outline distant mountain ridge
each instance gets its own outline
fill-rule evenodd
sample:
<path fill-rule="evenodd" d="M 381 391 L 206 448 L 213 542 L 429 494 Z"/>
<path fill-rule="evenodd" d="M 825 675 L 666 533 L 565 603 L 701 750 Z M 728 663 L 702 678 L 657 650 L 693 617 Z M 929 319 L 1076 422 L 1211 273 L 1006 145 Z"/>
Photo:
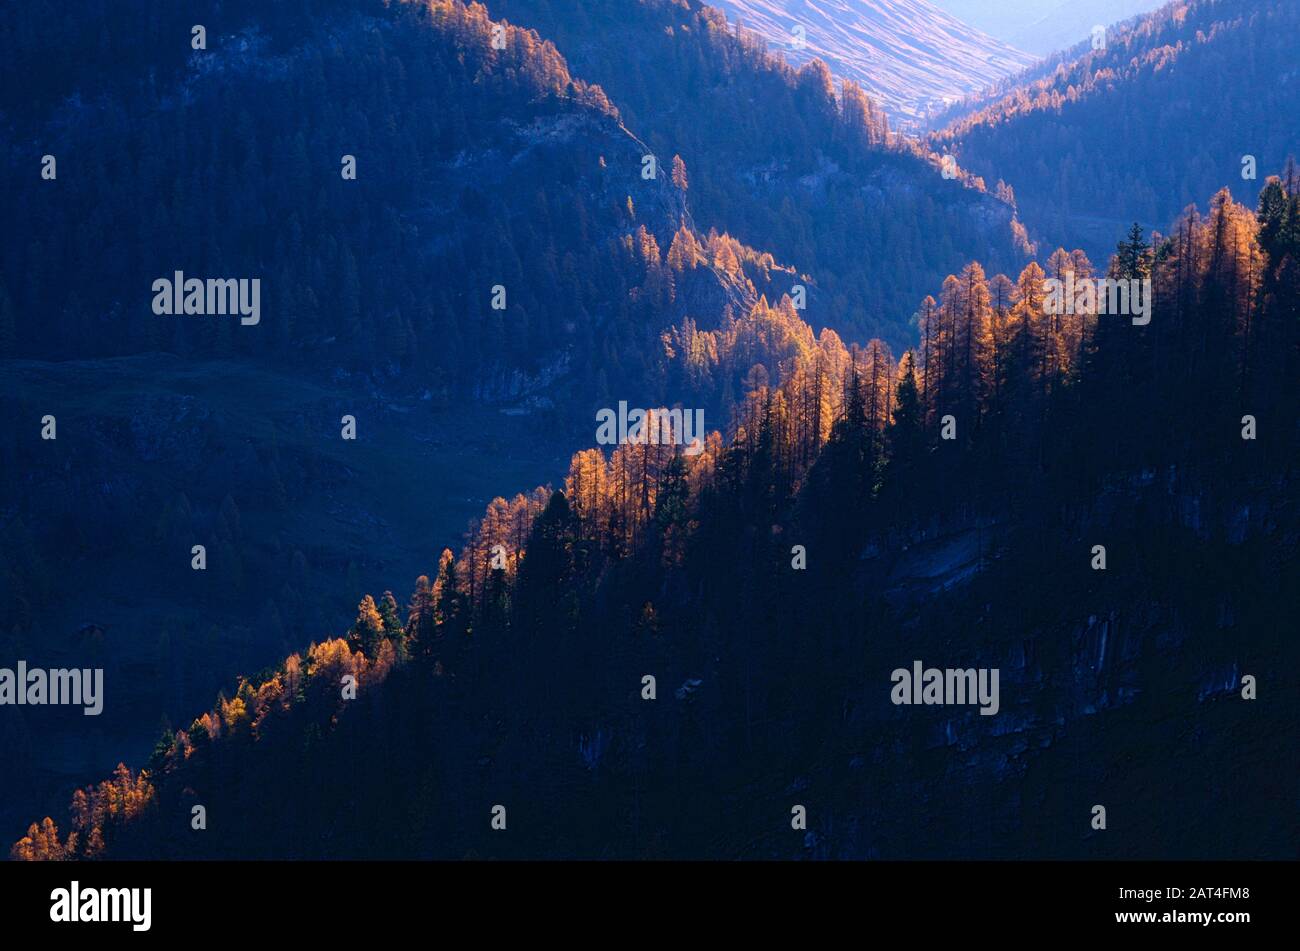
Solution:
<path fill-rule="evenodd" d="M 954 152 L 961 167 L 990 181 L 1002 179 L 1013 188 L 1018 209 L 1036 239 L 1103 253 L 1126 220 L 1158 228 L 1206 193 L 1226 184 L 1238 200 L 1249 201 L 1266 175 L 1282 170 L 1295 150 L 1300 127 L 1294 107 L 1300 76 L 1295 66 L 1294 39 L 1300 27 L 1300 6 L 1291 0 L 1180 0 L 1107 31 L 1105 49 L 1082 43 L 1051 58 L 986 99 L 963 104 L 929 141 L 936 152 Z"/>
<path fill-rule="evenodd" d="M 1034 54 L 1044 55 L 1070 47 L 1089 37 L 1093 26 L 1109 26 L 1157 8 L 1168 0 L 931 0 L 940 9 L 1007 44 Z"/>
<path fill-rule="evenodd" d="M 933 109 L 978 91 L 1033 64 L 1035 57 L 974 28 L 925 0 L 713 0 L 713 5 L 724 11 L 730 21 L 761 34 L 776 52 L 782 53 L 795 66 L 821 57 L 838 77 L 852 79 L 881 102 L 895 125 L 905 129 L 919 123 Z"/>

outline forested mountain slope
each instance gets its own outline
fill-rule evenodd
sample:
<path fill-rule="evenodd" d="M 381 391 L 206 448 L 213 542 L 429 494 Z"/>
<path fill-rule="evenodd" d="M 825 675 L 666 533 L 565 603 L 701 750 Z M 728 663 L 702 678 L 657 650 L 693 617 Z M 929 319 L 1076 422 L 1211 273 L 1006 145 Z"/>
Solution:
<path fill-rule="evenodd" d="M 855 82 L 846 82 L 838 95 L 826 64 L 815 60 L 796 71 L 768 52 L 765 41 L 752 31 L 731 29 L 722 13 L 695 0 L 608 0 L 599 4 L 575 4 L 558 0 L 488 0 L 491 15 L 534 28 L 557 44 L 576 74 L 601 85 L 626 121 L 659 154 L 681 154 L 689 170 L 691 203 L 697 217 L 810 276 L 807 321 L 858 341 L 878 336 L 900 349 L 915 340 L 915 301 L 973 255 L 999 268 L 1019 267 L 1027 253 L 1011 206 L 961 179 L 947 180 L 915 144 L 890 134 L 886 116 Z"/>
<path fill-rule="evenodd" d="M 680 228 L 692 228 L 683 177 L 673 182 L 673 152 L 658 156 L 663 174 L 642 175 L 647 147 L 623 124 L 600 90 L 574 77 L 552 45 L 528 31 L 502 28 L 499 51 L 484 10 L 439 2 L 391 5 L 365 0 L 267 5 L 237 1 L 223 4 L 207 25 L 206 49 L 191 50 L 190 11 L 140 3 L 141 33 L 122 35 L 107 28 L 124 16 L 118 5 L 92 5 L 90 19 L 52 30 L 40 4 L 20 9 L 11 28 L 28 58 L 63 43 L 91 45 L 89 56 L 69 63 L 64 85 L 4 101 L 12 185 L 4 191 L 4 218 L 15 222 L 0 247 L 0 345 L 9 356 L 103 356 L 162 349 L 184 355 L 257 357 L 283 363 L 406 374 L 411 387 L 503 399 L 526 395 L 560 375 L 573 377 L 573 392 L 590 398 L 597 385 L 653 385 L 659 332 L 685 316 L 713 324 L 794 282 L 787 270 L 770 288 L 771 267 L 732 242 L 697 232 L 703 266 L 670 274 L 659 265 Z M 259 323 L 160 317 L 151 310 L 153 281 L 176 271 L 195 277 L 258 277 L 263 288 Z M 155 65 L 137 46 L 160 43 L 173 52 Z M 58 178 L 45 181 L 35 157 L 53 155 Z M 25 60 L 5 64 L 15 82 Z"/>
<path fill-rule="evenodd" d="M 88 743 L 81 722 L 6 706 L 1 714 L 0 822 L 17 824 L 39 802 L 104 770 L 106 757 L 204 701 L 237 671 L 258 668 L 349 622 L 357 589 L 412 574 L 494 497 L 560 474 L 571 452 L 591 441 L 597 407 L 688 404 L 720 426 L 755 363 L 777 368 L 795 342 L 767 328 L 797 273 L 692 217 L 688 170 L 667 151 L 647 177 L 645 146 L 598 89 L 573 76 L 552 44 L 455 2 L 228 2 L 204 11 L 131 1 L 83 4 L 69 17 L 40 2 L 8 9 L 0 27 L 1 168 L 0 359 L 0 481 L 0 653 L 12 660 L 107 667 L 110 698 Z M 234 315 L 157 315 L 153 282 L 179 271 L 189 278 L 260 281 L 258 321 Z M 191 48 L 193 20 L 206 20 L 205 49 Z M 205 546 L 207 568 L 192 570 L 194 545 Z M 45 417 L 57 420 L 57 438 L 41 439 Z M 345 416 L 355 420 L 355 441 L 341 438 Z"/>
<path fill-rule="evenodd" d="M 936 150 L 955 152 L 962 167 L 990 180 L 1003 179 L 1012 186 L 1023 218 L 1036 239 L 1100 250 L 1131 217 L 1156 228 L 1226 182 L 1239 200 L 1251 200 L 1269 171 L 1280 169 L 1300 138 L 1300 120 L 1295 105 L 1300 86 L 1294 39 L 1300 29 L 1300 6 L 1288 0 L 1177 0 L 1123 28 L 1108 30 L 1105 49 L 1095 50 L 1087 42 L 1069 51 L 1051 70 L 1007 91 L 930 137 Z"/>
<path fill-rule="evenodd" d="M 850 350 L 791 328 L 788 337 L 805 340 L 778 380 L 753 377 L 736 427 L 697 456 L 643 443 L 575 455 L 563 488 L 493 505 L 458 557 L 448 550 L 401 610 L 393 598 L 363 598 L 353 630 L 241 682 L 187 728 L 162 737 L 149 763 L 77 794 L 62 831 L 48 818 L 13 846 L 13 857 L 356 857 L 1289 858 L 1295 853 L 1297 776 L 1284 763 L 1298 705 L 1286 679 L 1300 658 L 1287 629 L 1300 587 L 1295 479 L 1300 437 L 1300 181 L 1271 179 L 1253 213 L 1220 190 L 1204 215 L 1189 211 L 1161 238 L 1132 229 L 1103 270 L 1076 249 L 1026 266 L 1014 280 L 971 263 L 924 303 L 921 345 L 896 362 L 882 342 Z M 889 672 L 914 664 L 999 669 L 998 710 L 898 705 Z M 1058 315 L 1044 309 L 1050 281 L 1066 275 L 1152 282 L 1150 321 L 1089 307 Z M 804 807 L 807 829 L 791 829 L 791 813 Z M 1105 830 L 1091 824 L 1098 804 L 1109 812 Z M 205 807 L 206 829 L 193 829 L 195 806 Z"/>

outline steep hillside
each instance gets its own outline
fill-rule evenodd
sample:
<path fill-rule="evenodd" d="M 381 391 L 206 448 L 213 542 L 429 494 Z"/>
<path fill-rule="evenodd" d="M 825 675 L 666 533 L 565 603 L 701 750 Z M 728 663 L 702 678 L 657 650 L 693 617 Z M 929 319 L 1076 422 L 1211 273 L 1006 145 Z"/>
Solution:
<path fill-rule="evenodd" d="M 191 11 L 128 2 L 86 5 L 85 18 L 57 16 L 43 3 L 15 9 L 0 32 L 0 75 L 5 186 L 0 192 L 0 370 L 0 492 L 0 652 L 8 660 L 108 665 L 110 700 L 88 743 L 75 743 L 77 724 L 6 706 L 0 715 L 7 756 L 0 771 L 0 822 L 14 822 L 33 802 L 103 771 L 103 757 L 187 711 L 239 670 L 260 669 L 320 633 L 346 627 L 359 589 L 410 574 L 496 496 L 560 475 L 571 451 L 592 441 L 596 408 L 687 404 L 720 426 L 751 367 L 785 359 L 790 341 L 736 330 L 738 320 L 779 305 L 796 273 L 721 233 L 696 228 L 669 152 L 658 175 L 643 176 L 647 149 L 598 90 L 573 77 L 553 47 L 519 28 L 496 32 L 484 12 L 452 3 L 224 3 L 209 22 L 206 50 L 190 49 Z M 259 280 L 257 322 L 231 314 L 157 315 L 152 284 L 181 270 L 187 277 Z M 668 348 L 682 333 L 744 339 L 744 356 L 724 362 Z M 23 69 L 40 73 L 27 95 L 13 95 Z M 206 547 L 207 568 L 191 569 L 192 546 Z M 356 157 L 356 179 L 343 177 L 345 155 Z M 355 419 L 355 440 L 342 439 L 344 416 Z M 42 154 L 54 156 L 53 178 L 42 178 Z M 42 439 L 43 418 L 56 420 L 55 439 Z M 139 31 L 111 30 L 137 13 Z M 37 70 L 41 48 L 59 66 Z"/>
<path fill-rule="evenodd" d="M 1300 120 L 1294 107 L 1300 83 L 1294 60 L 1294 37 L 1300 29 L 1300 5 L 1278 0 L 1178 0 L 1122 29 L 1110 31 L 1103 51 L 1086 45 L 1071 51 L 1054 69 L 959 118 L 930 138 L 935 149 L 955 151 L 962 166 L 990 180 L 1001 178 L 1013 187 L 1021 214 L 1035 238 L 1101 252 L 1127 219 L 1136 218 L 1149 227 L 1161 226 L 1202 195 L 1227 183 L 1239 200 L 1249 200 L 1267 175 L 1281 170 L 1300 139 Z"/>
<path fill-rule="evenodd" d="M 764 319 L 804 343 L 777 380 L 752 378 L 740 426 L 697 456 L 637 443 L 575 455 L 563 489 L 491 506 L 459 558 L 448 550 L 415 586 L 405 613 L 390 599 L 363 598 L 351 631 L 239 682 L 185 728 L 162 736 L 144 770 L 127 769 L 75 795 L 61 829 L 46 818 L 13 846 L 15 858 L 1051 858 L 1292 858 L 1296 844 L 1297 771 L 1284 769 L 1298 707 L 1287 680 L 1300 648 L 1286 632 L 1300 589 L 1300 518 L 1295 507 L 1300 234 L 1279 227 L 1300 214 L 1300 193 L 1271 180 L 1254 214 L 1220 191 L 1204 219 L 1189 214 L 1155 247 L 1133 230 L 1106 269 L 1116 279 L 1153 281 L 1158 305 L 1148 324 L 1085 310 L 1058 320 L 1042 309 L 1047 272 L 1092 270 L 1078 251 L 1027 265 L 1015 281 L 970 264 L 928 304 L 922 347 L 896 363 L 879 340 L 849 352 L 828 337 L 813 345 L 791 310 Z M 998 671 L 1000 686 L 974 700 L 904 701 L 890 683 L 918 665 Z M 1110 816 L 1104 831 L 1090 824 L 1098 803 Z M 1241 406 L 1260 426 L 1243 439 Z M 190 816 L 201 804 L 208 825 L 195 831 Z"/>
<path fill-rule="evenodd" d="M 1010 205 L 962 180 L 944 180 L 936 160 L 924 156 L 914 144 L 892 135 L 881 109 L 850 79 L 837 96 L 828 68 L 816 59 L 797 71 L 769 53 L 762 38 L 747 29 L 736 34 L 720 12 L 695 0 L 616 0 L 590 5 L 548 0 L 488 0 L 492 14 L 535 28 L 556 42 L 576 73 L 600 84 L 625 119 L 658 154 L 681 154 L 689 170 L 691 203 L 697 217 L 771 253 L 809 277 L 807 309 L 800 315 L 816 327 L 830 327 L 850 340 L 881 337 L 900 349 L 915 340 L 915 306 L 928 290 L 974 255 L 1008 270 L 1022 263 L 1027 253 Z"/>
<path fill-rule="evenodd" d="M 214 13 L 203 49 L 190 49 L 190 12 L 140 3 L 145 32 L 123 34 L 106 28 L 124 15 L 119 4 L 94 6 L 91 22 L 63 26 L 73 43 L 100 18 L 102 29 L 86 62 L 76 61 L 58 89 L 6 101 L 6 163 L 13 187 L 4 189 L 0 211 L 13 225 L 0 240 L 0 356 L 51 358 L 112 356 L 157 350 L 202 357 L 244 356 L 294 366 L 379 372 L 413 390 L 510 400 L 528 397 L 563 375 L 574 399 L 608 401 L 606 386 L 652 387 L 659 332 L 686 316 L 716 326 L 728 310 L 750 307 L 768 287 L 769 267 L 691 268 L 677 286 L 655 270 L 681 226 L 692 227 L 684 189 L 671 180 L 673 152 L 661 156 L 663 174 L 642 175 L 648 147 L 623 124 L 600 90 L 573 76 L 553 46 L 526 30 L 505 29 L 498 50 L 484 10 L 449 2 L 385 4 L 375 0 L 266 5 L 235 0 Z M 178 271 L 191 278 L 256 278 L 261 284 L 260 314 L 248 321 L 156 315 L 153 283 Z M 51 47 L 61 41 L 39 6 L 21 8 L 14 33 Z M 137 46 L 163 38 L 185 50 L 146 69 Z M 55 162 L 53 180 L 42 177 L 44 154 Z M 719 238 L 697 233 L 698 243 L 715 251 Z M 658 292 L 635 293 L 647 280 Z M 100 86 L 96 66 L 110 75 Z"/>
<path fill-rule="evenodd" d="M 569 450 L 534 417 L 504 415 L 491 406 L 467 406 L 396 394 L 349 375 L 316 380 L 234 360 L 202 361 L 157 354 L 59 363 L 0 361 L 0 411 L 16 423 L 0 432 L 0 664 L 104 666 L 106 705 L 87 736 L 85 717 L 9 706 L 0 711 L 0 826 L 17 828 L 35 806 L 102 774 L 122 758 L 144 757 L 161 722 L 182 722 L 240 670 L 261 669 L 323 632 L 344 630 L 355 610 L 355 592 L 419 573 L 432 545 L 451 543 L 495 496 L 563 473 Z M 47 414 L 57 419 L 58 440 L 40 442 L 40 419 Z M 356 442 L 338 438 L 344 413 L 359 420 Z M 193 545 L 206 547 L 206 570 L 191 570 Z"/>
<path fill-rule="evenodd" d="M 853 79 L 886 110 L 896 128 L 913 129 L 934 109 L 977 92 L 1033 64 L 1034 58 L 967 25 L 924 0 L 717 0 L 712 4 L 725 12 L 731 22 L 760 33 L 775 51 L 797 66 L 820 57 L 836 76 Z"/>

